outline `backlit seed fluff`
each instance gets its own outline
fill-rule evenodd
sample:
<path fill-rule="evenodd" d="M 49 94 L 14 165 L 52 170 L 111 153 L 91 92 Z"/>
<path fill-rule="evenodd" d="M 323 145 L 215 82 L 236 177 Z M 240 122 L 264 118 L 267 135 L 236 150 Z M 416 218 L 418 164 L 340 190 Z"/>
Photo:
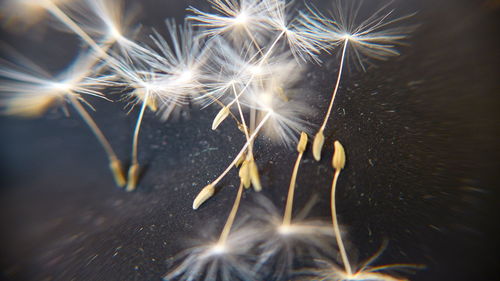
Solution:
<path fill-rule="evenodd" d="M 339 169 L 343 169 L 345 165 L 346 160 L 345 151 L 342 145 L 339 141 L 335 141 L 334 146 L 335 149 L 333 158 L 332 162 L 333 168 L 337 170 Z"/>
<path fill-rule="evenodd" d="M 196 197 L 193 202 L 193 206 L 192 206 L 194 210 L 198 209 L 203 203 L 214 195 L 215 191 L 215 187 L 213 184 L 209 184 L 203 188 Z"/>

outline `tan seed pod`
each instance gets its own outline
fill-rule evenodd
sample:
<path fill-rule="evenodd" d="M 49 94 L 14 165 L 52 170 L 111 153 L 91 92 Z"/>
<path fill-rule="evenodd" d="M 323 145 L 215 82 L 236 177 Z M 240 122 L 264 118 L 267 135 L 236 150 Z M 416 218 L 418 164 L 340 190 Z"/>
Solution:
<path fill-rule="evenodd" d="M 238 159 L 235 165 L 237 167 L 238 167 L 242 164 L 246 157 L 246 153 L 242 153 L 240 157 Z"/>
<path fill-rule="evenodd" d="M 129 168 L 128 173 L 128 181 L 126 189 L 126 191 L 130 192 L 135 190 L 137 186 L 139 175 L 139 166 L 138 164 L 134 164 Z"/>
<path fill-rule="evenodd" d="M 214 195 L 215 191 L 215 187 L 213 184 L 209 184 L 203 188 L 196 197 L 193 202 L 193 206 L 192 206 L 194 210 L 198 209 L 203 203 Z"/>
<path fill-rule="evenodd" d="M 116 186 L 122 187 L 126 184 L 126 180 L 124 172 L 122 166 L 121 162 L 117 159 L 114 159 L 110 161 L 110 168 L 114 177 L 115 183 L 118 185 Z"/>
<path fill-rule="evenodd" d="M 229 108 L 226 106 L 220 110 L 216 116 L 213 121 L 212 128 L 212 130 L 216 130 L 219 125 L 227 118 L 230 112 Z"/>
<path fill-rule="evenodd" d="M 305 150 L 307 146 L 308 138 L 307 134 L 305 132 L 301 132 L 301 134 L 299 142 L 297 146 L 297 150 L 299 153 L 303 153 Z"/>
<path fill-rule="evenodd" d="M 260 178 L 257 165 L 253 159 L 249 162 L 249 171 L 251 183 L 253 187 L 256 192 L 260 192 L 262 190 L 262 186 L 260 180 Z"/>
<path fill-rule="evenodd" d="M 335 149 L 334 154 L 332 161 L 333 168 L 336 169 L 343 169 L 345 165 L 346 159 L 345 151 L 342 145 L 339 141 L 335 141 L 334 146 Z"/>
<path fill-rule="evenodd" d="M 247 128 L 246 127 L 244 124 L 240 123 L 239 125 L 238 123 L 238 129 L 243 133 L 245 133 Z"/>
<path fill-rule="evenodd" d="M 251 180 L 249 168 L 249 160 L 245 160 L 242 164 L 239 171 L 239 175 L 240 179 L 243 184 L 245 188 L 249 188 L 251 185 Z"/>
<path fill-rule="evenodd" d="M 320 161 L 322 148 L 324 144 L 324 139 L 323 130 L 320 130 L 315 136 L 313 143 L 313 149 L 312 147 L 314 159 L 317 161 Z"/>

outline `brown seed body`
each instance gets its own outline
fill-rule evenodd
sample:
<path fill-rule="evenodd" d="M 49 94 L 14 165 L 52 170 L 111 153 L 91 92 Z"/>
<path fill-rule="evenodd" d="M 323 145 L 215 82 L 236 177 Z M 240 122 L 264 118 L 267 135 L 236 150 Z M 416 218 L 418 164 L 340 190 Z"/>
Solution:
<path fill-rule="evenodd" d="M 121 162 L 117 159 L 114 159 L 110 161 L 110 168 L 114 177 L 115 182 L 117 185 L 117 186 L 121 187 L 125 186 L 126 182 L 126 179 Z"/>
<path fill-rule="evenodd" d="M 252 159 L 249 164 L 249 171 L 251 183 L 253 187 L 256 192 L 260 192 L 262 190 L 262 186 L 260 180 L 259 172 L 258 171 L 258 167 L 254 160 Z"/>
<path fill-rule="evenodd" d="M 137 186 L 139 175 L 139 164 L 134 164 L 129 168 L 128 173 L 128 181 L 126 189 L 126 191 L 130 192 L 135 190 Z"/>
<path fill-rule="evenodd" d="M 251 186 L 251 182 L 249 166 L 249 160 L 245 160 L 241 165 L 239 172 L 239 176 L 242 183 L 245 188 L 249 188 Z"/>
<path fill-rule="evenodd" d="M 346 159 L 345 151 L 342 145 L 339 141 L 335 141 L 334 146 L 335 150 L 334 155 L 332 160 L 332 164 L 333 168 L 338 169 L 343 169 L 345 165 Z"/>
<path fill-rule="evenodd" d="M 322 148 L 325 140 L 324 135 L 322 130 L 320 130 L 315 136 L 313 143 L 313 147 L 312 147 L 314 159 L 317 161 L 320 161 L 321 157 Z"/>
<path fill-rule="evenodd" d="M 227 107 L 223 107 L 218 113 L 214 119 L 212 125 L 212 130 L 216 130 L 219 125 L 227 118 L 230 112 L 229 108 Z"/>
<path fill-rule="evenodd" d="M 307 133 L 303 132 L 302 131 L 299 142 L 297 146 L 297 150 L 299 153 L 303 153 L 305 150 L 307 145 L 308 139 Z"/>
<path fill-rule="evenodd" d="M 192 206 L 194 210 L 198 209 L 203 203 L 214 195 L 215 191 L 215 187 L 213 184 L 209 184 L 203 188 L 196 197 L 193 202 L 193 206 Z"/>

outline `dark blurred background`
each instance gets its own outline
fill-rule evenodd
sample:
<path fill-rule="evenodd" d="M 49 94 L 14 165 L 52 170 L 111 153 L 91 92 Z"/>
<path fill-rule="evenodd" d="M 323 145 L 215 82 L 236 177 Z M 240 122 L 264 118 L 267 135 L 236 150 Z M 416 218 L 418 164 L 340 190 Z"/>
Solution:
<path fill-rule="evenodd" d="M 407 277 L 413 280 L 490 280 L 496 274 L 499 263 L 498 247 L 499 197 L 498 189 L 500 120 L 499 115 L 499 1 L 410 0 L 394 2 L 398 14 L 418 13 L 407 22 L 420 25 L 400 50 L 402 54 L 363 73 L 352 69 L 344 77 L 329 126 L 323 160 L 318 165 L 308 150 L 299 174 L 295 205 L 300 209 L 314 193 L 322 198 L 313 211 L 313 216 L 329 219 L 328 191 L 332 175 L 330 160 L 333 140 L 340 139 L 346 148 L 348 163 L 339 180 L 337 204 L 341 222 L 360 261 L 370 257 L 386 239 L 390 244 L 376 264 L 403 262 L 425 264 L 427 268 Z M 137 192 L 127 193 L 115 187 L 103 151 L 90 131 L 74 111 L 68 119 L 57 109 L 36 120 L 28 120 L 0 117 L 0 168 L 1 178 L 0 201 L 0 279 L 11 280 L 159 280 L 168 269 L 170 257 L 189 246 L 189 240 L 220 231 L 234 198 L 238 180 L 234 170 L 222 183 L 223 189 L 197 212 L 191 209 L 192 201 L 200 189 L 223 170 L 242 145 L 244 138 L 231 122 L 226 122 L 215 132 L 209 128 L 217 109 L 188 110 L 180 119 L 163 123 L 152 114 L 146 114 L 141 133 L 139 156 L 145 170 Z M 54 30 L 41 24 L 21 34 L 2 29 L 2 41 L 54 73 L 63 69 L 76 56 L 79 42 L 72 35 Z M 279 206 L 283 207 L 295 153 L 261 139 L 255 148 L 265 193 Z M 121 158 L 128 161 L 137 110 L 127 115 L 121 102 L 112 103 L 90 98 L 98 111 L 93 115 Z M 323 66 L 312 66 L 304 81 L 304 94 L 318 113 L 310 121 L 319 125 L 336 78 L 339 57 L 323 56 Z M 160 0 L 134 1 L 141 9 L 138 19 L 146 35 L 153 26 L 165 35 L 163 20 L 171 16 L 181 21 L 189 4 L 207 10 L 208 4 L 202 1 Z M 329 1 L 313 1 L 324 10 L 330 5 Z M 249 202 L 253 192 L 246 192 L 243 202 Z"/>

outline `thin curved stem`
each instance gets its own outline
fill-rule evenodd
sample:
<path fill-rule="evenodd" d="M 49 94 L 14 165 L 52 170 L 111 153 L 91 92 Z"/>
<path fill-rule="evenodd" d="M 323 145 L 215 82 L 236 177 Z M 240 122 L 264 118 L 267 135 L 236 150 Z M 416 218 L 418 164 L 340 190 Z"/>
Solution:
<path fill-rule="evenodd" d="M 212 181 L 212 185 L 216 185 L 231 169 L 238 161 L 241 156 L 246 150 L 250 144 L 256 137 L 258 134 L 260 130 L 269 119 L 271 117 L 272 113 L 273 112 L 268 112 L 259 124 L 248 140 L 234 159 L 230 164 L 218 178 L 213 182 Z"/>
<path fill-rule="evenodd" d="M 89 127 L 92 131 L 104 149 L 110 161 L 117 160 L 118 158 L 111 145 L 93 119 L 87 111 L 76 97 L 74 93 L 71 93 L 66 96 L 68 96 L 73 106 L 77 111 L 84 121 Z"/>
<path fill-rule="evenodd" d="M 290 225 L 291 221 L 293 205 L 294 193 L 295 192 L 296 180 L 299 166 L 304 152 L 302 151 L 303 152 L 299 152 L 297 159 L 294 166 L 290 182 L 287 199 L 284 216 L 283 218 L 283 222 L 282 224 L 287 226 Z"/>
<path fill-rule="evenodd" d="M 233 93 L 234 93 L 237 105 L 241 120 L 242 124 L 243 124 L 244 132 L 246 139 L 247 143 L 249 140 L 249 135 L 248 128 L 246 124 L 246 123 L 241 106 L 241 105 L 239 102 L 239 101 L 238 97 L 236 93 L 236 89 L 233 83 Z"/>
<path fill-rule="evenodd" d="M 134 131 L 132 149 L 132 165 L 137 165 L 138 163 L 138 138 L 146 106 L 147 105 L 150 93 L 149 94 L 149 90 L 145 95 L 142 103 L 141 108 L 136 124 Z"/>
<path fill-rule="evenodd" d="M 243 189 L 243 183 L 241 182 L 232 208 L 226 222 L 219 238 L 218 245 L 223 245 L 227 240 L 229 234 L 233 225 L 241 200 Z"/>
<path fill-rule="evenodd" d="M 348 39 L 345 39 L 342 53 L 340 67 L 339 66 L 339 71 L 336 83 L 329 106 L 327 113 L 321 127 L 320 127 L 319 131 L 324 131 L 325 128 L 328 120 L 331 114 L 331 113 L 336 95 L 338 91 L 344 66 L 345 56 L 348 44 Z"/>
<path fill-rule="evenodd" d="M 120 74 L 122 78 L 127 79 L 128 75 L 124 72 L 114 58 L 107 53 L 107 49 L 103 48 L 98 44 L 79 26 L 59 8 L 56 4 L 51 1 L 47 1 L 45 8 L 55 17 L 64 24 L 77 35 L 93 49 L 97 52 L 98 56 L 108 63 L 113 70 Z M 141 47 L 134 43 L 134 47 Z M 127 38 L 127 42 L 130 42 Z M 151 52 L 148 53 L 151 54 Z"/>
<path fill-rule="evenodd" d="M 342 261 L 348 276 L 352 276 L 352 269 L 348 259 L 344 244 L 342 239 L 336 211 L 336 202 L 335 197 L 336 185 L 338 178 L 340 174 L 340 169 L 336 169 L 335 172 L 334 177 L 331 188 L 331 209 L 332 221 L 336 239 L 341 255 Z"/>

